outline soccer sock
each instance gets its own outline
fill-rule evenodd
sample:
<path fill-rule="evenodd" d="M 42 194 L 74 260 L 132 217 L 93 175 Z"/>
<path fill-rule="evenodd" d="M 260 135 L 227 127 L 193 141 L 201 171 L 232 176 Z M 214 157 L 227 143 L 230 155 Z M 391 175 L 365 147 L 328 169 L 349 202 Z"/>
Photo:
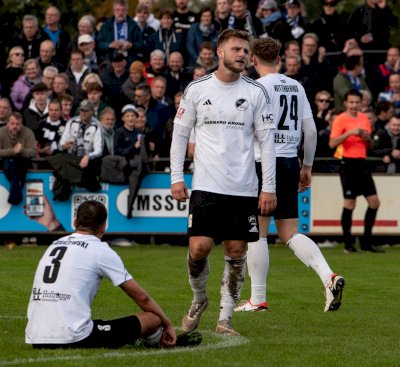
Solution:
<path fill-rule="evenodd" d="M 294 253 L 306 266 L 311 268 L 317 273 L 324 285 L 326 285 L 330 280 L 333 273 L 320 250 L 317 244 L 309 238 L 303 234 L 297 233 L 288 241 L 287 245 Z"/>
<path fill-rule="evenodd" d="M 364 245 L 366 246 L 370 246 L 371 244 L 372 229 L 374 225 L 378 209 L 374 209 L 369 207 L 368 208 L 365 215 L 364 222 Z"/>
<path fill-rule="evenodd" d="M 250 300 L 252 304 L 259 304 L 266 301 L 266 280 L 269 269 L 269 252 L 268 247 L 267 238 L 261 238 L 256 242 L 248 243 L 247 260 L 248 272 L 251 279 L 251 296 Z"/>
<path fill-rule="evenodd" d="M 155 347 L 159 347 L 161 338 L 162 337 L 163 329 L 162 327 L 161 327 L 157 329 L 157 331 L 152 334 L 148 335 L 143 338 L 143 343 L 145 346 L 150 348 Z"/>
<path fill-rule="evenodd" d="M 225 262 L 225 266 L 222 278 L 221 287 L 221 297 L 220 310 L 219 321 L 231 319 L 236 303 L 240 298 L 240 295 L 245 275 L 246 267 L 246 255 L 242 258 L 238 259 L 233 259 L 227 256 L 224 256 Z"/>
<path fill-rule="evenodd" d="M 343 231 L 344 241 L 345 247 L 353 246 L 352 235 L 351 236 L 352 218 L 353 210 L 351 209 L 343 208 L 341 220 L 341 223 Z"/>
<path fill-rule="evenodd" d="M 193 260 L 188 253 L 188 264 L 189 282 L 191 286 L 194 296 L 193 300 L 196 302 L 204 302 L 206 298 L 206 288 L 209 274 L 210 270 L 210 266 L 208 257 L 204 259 L 198 260 Z"/>

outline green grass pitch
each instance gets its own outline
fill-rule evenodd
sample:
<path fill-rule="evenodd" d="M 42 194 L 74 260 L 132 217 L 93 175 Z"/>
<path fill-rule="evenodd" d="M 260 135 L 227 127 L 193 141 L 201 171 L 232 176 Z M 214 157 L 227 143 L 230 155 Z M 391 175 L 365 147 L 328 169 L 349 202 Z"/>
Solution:
<path fill-rule="evenodd" d="M 203 342 L 199 347 L 164 350 L 144 349 L 129 347 L 116 350 L 70 350 L 37 351 L 24 343 L 24 331 L 26 323 L 26 310 L 36 264 L 46 247 L 26 248 L 19 247 L 9 250 L 0 246 L 0 366 L 147 366 L 179 367 L 194 366 L 275 366 L 347 366 L 400 366 L 400 295 L 399 278 L 400 248 L 388 248 L 385 254 L 359 253 L 345 255 L 340 247 L 322 250 L 333 270 L 343 275 L 346 281 L 342 307 L 338 312 L 323 313 L 324 300 L 322 283 L 312 270 L 308 269 L 286 248 L 274 245 L 270 247 L 270 271 L 267 297 L 271 310 L 259 313 L 240 313 L 234 315 L 233 325 L 241 333 L 241 337 L 225 337 L 214 334 L 219 308 L 219 288 L 223 264 L 222 246 L 215 247 L 211 256 L 211 272 L 208 288 L 210 306 L 203 315 L 199 329 L 203 334 Z M 191 294 L 187 281 L 186 247 L 143 245 L 130 248 L 117 249 L 128 269 L 138 282 L 160 303 L 178 329 L 182 318 L 190 304 Z M 139 310 L 121 290 L 105 279 L 93 306 L 93 317 L 105 319 L 122 317 Z M 249 280 L 247 276 L 241 298 L 249 297 Z"/>

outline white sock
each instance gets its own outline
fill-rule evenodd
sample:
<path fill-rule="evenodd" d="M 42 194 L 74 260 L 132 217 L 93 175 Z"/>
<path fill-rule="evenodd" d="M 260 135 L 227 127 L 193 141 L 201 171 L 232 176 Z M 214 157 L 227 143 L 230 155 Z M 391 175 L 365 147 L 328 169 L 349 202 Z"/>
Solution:
<path fill-rule="evenodd" d="M 163 330 L 163 329 L 161 326 L 157 331 L 150 335 L 148 335 L 143 338 L 143 342 L 145 346 L 151 348 L 160 346 L 160 341 L 162 336 Z"/>
<path fill-rule="evenodd" d="M 330 280 L 333 273 L 316 243 L 306 236 L 297 232 L 288 242 L 287 245 L 302 262 L 307 266 L 313 269 L 318 275 L 325 287 Z"/>
<path fill-rule="evenodd" d="M 210 266 L 208 256 L 206 259 L 198 260 L 192 259 L 188 254 L 188 264 L 189 282 L 191 286 L 194 296 L 193 300 L 196 302 L 204 302 L 207 297 L 206 294 L 206 288 L 209 274 L 210 270 Z"/>
<path fill-rule="evenodd" d="M 251 296 L 250 300 L 252 304 L 259 304 L 266 301 L 266 284 L 267 276 L 269 269 L 269 251 L 268 247 L 267 238 L 261 238 L 256 242 L 248 243 L 247 260 L 248 272 L 251 279 Z"/>
<path fill-rule="evenodd" d="M 219 320 L 230 320 L 237 302 L 240 298 L 240 295 L 245 275 L 246 267 L 246 257 L 239 259 L 233 259 L 227 256 L 224 256 L 225 262 L 225 266 L 222 278 L 221 287 L 221 296 L 220 311 Z"/>

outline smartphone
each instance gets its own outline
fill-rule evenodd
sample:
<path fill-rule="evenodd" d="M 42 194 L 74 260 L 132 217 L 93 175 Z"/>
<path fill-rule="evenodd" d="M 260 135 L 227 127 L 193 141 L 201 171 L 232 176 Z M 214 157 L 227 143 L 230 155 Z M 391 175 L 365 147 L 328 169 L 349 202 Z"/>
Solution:
<path fill-rule="evenodd" d="M 36 217 L 43 216 L 44 212 L 44 199 L 43 197 L 44 193 L 44 189 L 43 180 L 39 179 L 27 179 L 26 182 L 26 215 L 32 217 Z"/>

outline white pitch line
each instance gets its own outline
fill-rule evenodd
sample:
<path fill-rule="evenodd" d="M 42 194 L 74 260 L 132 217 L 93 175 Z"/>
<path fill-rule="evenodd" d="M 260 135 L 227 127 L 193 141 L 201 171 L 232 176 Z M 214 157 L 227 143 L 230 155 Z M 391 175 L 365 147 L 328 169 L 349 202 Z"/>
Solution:
<path fill-rule="evenodd" d="M 4 315 L 0 315 L 0 319 L 26 319 L 27 321 L 27 316 L 20 316 Z"/>
<path fill-rule="evenodd" d="M 22 358 L 11 360 L 0 360 L 0 366 L 8 366 L 24 364 L 31 364 L 44 363 L 56 361 L 72 361 L 94 360 L 106 358 L 106 359 L 127 357 L 132 358 L 169 354 L 179 354 L 192 352 L 213 350 L 240 346 L 249 343 L 249 339 L 242 336 L 226 336 L 208 331 L 200 331 L 204 335 L 208 335 L 219 338 L 219 340 L 213 344 L 196 346 L 197 347 L 182 347 L 166 349 L 151 349 L 144 351 L 138 351 L 136 352 L 131 350 L 124 352 L 119 351 L 117 352 L 107 352 L 103 354 L 99 354 L 97 350 L 96 355 L 90 356 L 73 355 L 69 356 L 55 356 L 32 358 Z"/>

